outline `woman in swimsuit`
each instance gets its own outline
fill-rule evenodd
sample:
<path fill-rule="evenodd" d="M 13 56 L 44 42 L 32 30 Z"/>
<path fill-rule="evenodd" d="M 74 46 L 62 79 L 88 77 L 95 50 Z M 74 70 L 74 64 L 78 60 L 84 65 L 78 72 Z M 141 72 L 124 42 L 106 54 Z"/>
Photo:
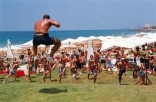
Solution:
<path fill-rule="evenodd" d="M 59 63 L 59 73 L 58 71 L 59 75 L 59 84 L 61 82 L 62 76 L 62 75 L 66 75 L 66 74 L 65 70 L 66 72 L 65 61 L 63 60 L 62 59 Z"/>
<path fill-rule="evenodd" d="M 44 67 L 43 78 L 42 76 L 44 83 L 46 83 L 45 79 L 47 74 L 50 72 L 50 64 L 45 57 L 44 59 L 43 57 L 43 69 Z M 51 80 L 50 79 L 50 81 L 51 81 Z"/>
<path fill-rule="evenodd" d="M 94 76 L 94 84 L 96 82 L 98 71 L 98 69 L 95 61 L 93 55 L 91 55 L 89 61 L 89 67 L 88 78 L 89 80 L 89 77 L 92 73 Z"/>
<path fill-rule="evenodd" d="M 70 67 L 72 78 L 76 78 L 77 73 L 76 60 L 74 59 L 74 55 L 71 55 L 70 62 Z"/>
<path fill-rule="evenodd" d="M 108 68 L 110 68 L 111 72 L 113 73 L 111 61 L 111 59 L 109 55 L 108 54 L 105 58 L 106 64 L 106 74 L 108 72 Z"/>
<path fill-rule="evenodd" d="M 28 76 L 26 77 L 29 77 L 25 79 L 31 82 L 31 77 L 30 76 L 31 72 L 35 72 L 35 67 L 34 69 L 35 65 L 34 67 L 34 60 L 32 56 L 28 61 L 28 67 L 27 65 L 28 72 Z M 36 59 L 36 61 L 37 61 L 37 60 Z"/>
<path fill-rule="evenodd" d="M 118 77 L 119 75 L 119 85 L 121 85 L 121 81 L 123 73 L 125 73 L 126 69 L 126 64 L 122 58 L 121 60 L 118 64 L 119 70 Z"/>
<path fill-rule="evenodd" d="M 15 79 L 13 80 L 16 81 L 17 73 L 16 75 L 17 68 L 20 66 L 18 64 L 14 64 L 10 70 L 9 74 L 7 75 L 3 81 L 4 84 L 8 78 L 12 75 L 14 75 Z"/>

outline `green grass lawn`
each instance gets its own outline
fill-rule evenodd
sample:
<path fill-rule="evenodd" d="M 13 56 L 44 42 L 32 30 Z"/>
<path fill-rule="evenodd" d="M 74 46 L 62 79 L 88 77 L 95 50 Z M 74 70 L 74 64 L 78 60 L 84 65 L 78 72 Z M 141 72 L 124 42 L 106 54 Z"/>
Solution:
<path fill-rule="evenodd" d="M 58 83 L 58 69 L 54 69 L 56 70 L 52 73 L 52 82 L 49 82 L 49 81 L 47 76 L 46 83 L 43 83 L 41 74 L 36 76 L 35 77 L 33 73 L 31 76 L 32 76 L 32 81 L 34 82 L 29 82 L 25 81 L 26 77 L 17 78 L 17 82 L 11 82 L 13 81 L 13 77 L 9 78 L 4 85 L 2 82 L 5 76 L 4 75 L 0 75 L 0 102 L 156 102 L 155 96 L 156 94 L 156 76 L 150 75 L 149 74 L 149 79 L 151 80 L 153 84 L 151 85 L 141 86 L 140 84 L 134 85 L 138 81 L 133 81 L 131 77 L 132 73 L 133 72 L 129 70 L 128 75 L 123 75 L 122 85 L 117 85 L 118 83 L 118 78 L 117 73 L 111 74 L 106 74 L 104 70 L 101 75 L 98 75 L 97 81 L 95 85 L 93 82 L 93 77 L 92 75 L 88 81 L 87 77 L 87 73 L 83 73 L 83 75 L 82 76 L 78 76 L 76 80 L 71 78 L 69 70 L 67 70 L 67 78 L 63 78 L 61 84 Z"/>

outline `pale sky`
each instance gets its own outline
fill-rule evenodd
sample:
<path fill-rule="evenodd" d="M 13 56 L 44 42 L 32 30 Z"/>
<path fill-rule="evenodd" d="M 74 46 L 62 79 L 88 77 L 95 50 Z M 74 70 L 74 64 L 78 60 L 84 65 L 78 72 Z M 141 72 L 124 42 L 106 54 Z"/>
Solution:
<path fill-rule="evenodd" d="M 148 23 L 156 25 L 156 0 L 0 0 L 0 31 L 33 31 L 34 26 L 33 28 L 35 22 L 43 17 L 44 14 L 49 14 L 51 18 L 52 19 L 60 22 L 62 27 L 58 28 L 60 29 L 53 27 L 49 30 L 95 30 L 116 29 L 121 29 L 134 28 Z"/>

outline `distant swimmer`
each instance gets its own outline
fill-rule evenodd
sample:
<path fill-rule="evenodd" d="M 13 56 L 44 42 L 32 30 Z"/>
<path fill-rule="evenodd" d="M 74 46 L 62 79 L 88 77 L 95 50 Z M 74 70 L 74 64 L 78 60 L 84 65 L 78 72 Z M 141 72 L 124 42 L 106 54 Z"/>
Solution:
<path fill-rule="evenodd" d="M 35 32 L 33 39 L 33 53 L 35 57 L 34 58 L 35 61 L 37 58 L 37 46 L 41 44 L 46 45 L 54 45 L 54 46 L 50 55 L 51 60 L 52 59 L 54 54 L 55 54 L 55 53 L 59 48 L 61 44 L 61 41 L 58 39 L 53 37 L 49 37 L 49 35 L 48 31 L 51 26 L 54 26 L 59 28 L 60 27 L 60 23 L 56 21 L 50 20 L 50 16 L 46 14 L 47 15 L 44 15 L 42 20 L 38 20 L 34 25 L 34 34 Z"/>

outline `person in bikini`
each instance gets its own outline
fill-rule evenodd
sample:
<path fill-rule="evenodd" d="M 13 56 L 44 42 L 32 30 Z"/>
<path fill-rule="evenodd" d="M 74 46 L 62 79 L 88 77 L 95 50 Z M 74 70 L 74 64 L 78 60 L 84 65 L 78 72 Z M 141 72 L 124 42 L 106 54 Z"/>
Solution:
<path fill-rule="evenodd" d="M 56 67 L 57 63 L 58 62 L 52 62 L 54 63 L 50 62 L 49 65 L 50 68 L 49 73 L 49 81 L 52 82 L 52 78 L 51 80 L 52 76 L 51 73 L 52 75 L 52 71 L 54 71 Z"/>
<path fill-rule="evenodd" d="M 75 58 L 76 64 L 76 66 L 79 71 L 83 70 L 82 69 L 82 60 L 80 56 L 81 55 L 76 55 L 76 60 Z M 81 75 L 82 75 L 81 71 L 80 74 Z"/>
<path fill-rule="evenodd" d="M 86 69 L 87 71 L 86 63 L 87 61 L 83 51 L 82 50 L 80 56 L 81 62 L 80 75 L 82 75 L 82 72 L 83 74 Z"/>
<path fill-rule="evenodd" d="M 100 66 L 100 53 L 102 53 L 98 50 L 94 52 L 94 57 L 97 69 L 98 69 L 98 73 L 101 74 L 102 72 L 102 70 Z"/>
<path fill-rule="evenodd" d="M 55 63 L 51 63 L 48 61 L 47 60 L 45 57 L 43 60 L 43 66 L 44 70 L 43 75 L 42 79 L 43 77 L 43 82 L 46 83 L 46 80 L 45 80 L 48 73 L 49 73 L 49 82 L 53 81 L 51 79 L 51 71 L 54 70 L 54 69 L 56 65 Z"/>
<path fill-rule="evenodd" d="M 70 67 L 72 78 L 76 78 L 77 73 L 76 60 L 74 57 L 74 55 L 71 55 L 70 60 Z"/>
<path fill-rule="evenodd" d="M 62 75 L 66 75 L 66 72 L 65 61 L 61 59 L 61 61 L 59 63 L 59 73 L 58 71 L 59 75 L 59 83 L 61 83 Z"/>
<path fill-rule="evenodd" d="M 52 53 L 50 55 L 51 61 L 53 58 L 53 56 L 55 53 L 59 48 L 61 44 L 61 41 L 58 39 L 53 37 L 49 37 L 49 35 L 48 30 L 49 30 L 51 26 L 55 26 L 59 28 L 60 27 L 60 23 L 52 20 L 50 20 L 50 16 L 46 14 L 47 15 L 44 15 L 42 20 L 38 20 L 34 25 L 34 32 L 35 34 L 33 38 L 33 46 L 32 50 L 33 48 L 33 53 L 35 57 L 34 58 L 35 61 L 37 58 L 37 46 L 41 44 L 43 44 L 47 46 L 47 45 L 51 45 L 54 44 L 54 46 L 52 50 Z"/>
<path fill-rule="evenodd" d="M 33 71 L 34 73 L 37 67 L 37 63 L 38 65 L 37 61 L 39 60 L 35 60 L 35 64 L 33 58 L 32 56 L 28 61 L 28 67 L 27 65 L 28 73 L 26 80 L 30 81 L 31 83 L 31 77 L 30 76 Z"/>
<path fill-rule="evenodd" d="M 38 59 L 38 64 L 37 73 L 39 74 L 43 67 L 43 57 L 41 57 L 41 54 L 39 54 Z"/>
<path fill-rule="evenodd" d="M 117 64 L 119 72 L 118 74 L 119 78 L 119 83 L 117 84 L 121 85 L 121 82 L 123 73 L 125 73 L 126 69 L 126 64 L 123 58 L 121 58 L 119 62 Z"/>
<path fill-rule="evenodd" d="M 17 72 L 17 68 L 19 68 L 19 65 L 18 64 L 14 64 L 10 70 L 8 75 L 7 75 L 3 81 L 4 84 L 8 78 L 12 75 L 14 75 L 15 79 L 14 77 L 14 81 L 16 81 L 17 75 L 16 70 Z"/>
<path fill-rule="evenodd" d="M 98 70 L 95 59 L 94 59 L 93 55 L 90 55 L 89 63 L 89 67 L 88 78 L 89 80 L 90 75 L 93 74 L 94 76 L 94 83 L 95 83 L 97 78 L 98 72 Z"/>

